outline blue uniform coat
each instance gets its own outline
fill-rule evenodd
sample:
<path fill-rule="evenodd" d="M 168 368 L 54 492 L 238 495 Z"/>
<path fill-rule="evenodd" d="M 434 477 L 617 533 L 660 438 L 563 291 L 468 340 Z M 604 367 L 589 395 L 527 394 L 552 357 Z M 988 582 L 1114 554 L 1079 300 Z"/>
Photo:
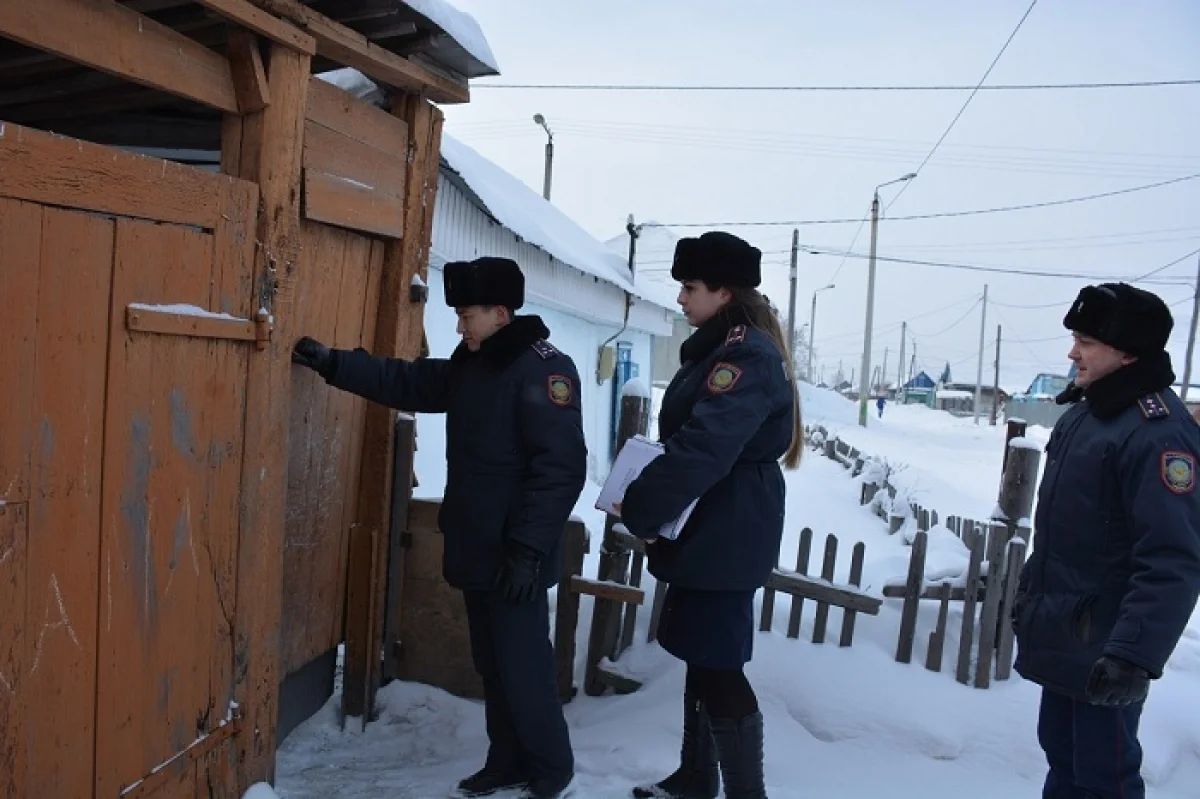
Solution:
<path fill-rule="evenodd" d="M 621 510 L 622 522 L 635 536 L 652 538 L 660 526 L 678 517 L 691 501 L 699 498 L 698 504 L 677 540 L 659 539 L 648 547 L 648 565 L 653 576 L 676 587 L 732 591 L 754 590 L 762 586 L 777 563 L 784 518 L 785 485 L 779 461 L 791 444 L 794 407 L 793 391 L 782 355 L 766 333 L 746 323 L 744 312 L 734 310 L 704 323 L 681 348 L 681 366 L 665 393 L 659 415 L 659 435 L 666 453 L 652 461 L 627 488 Z"/>
<path fill-rule="evenodd" d="M 541 553 L 540 581 L 548 589 L 559 579 L 561 538 L 586 479 L 586 449 L 582 425 L 578 372 L 572 359 L 546 342 L 549 332 L 537 316 L 519 316 L 484 342 L 476 354 L 460 345 L 449 359 L 422 358 L 412 361 L 374 357 L 363 350 L 336 350 L 329 384 L 395 409 L 431 413 L 446 413 L 446 487 L 438 522 L 444 537 L 443 575 L 450 585 L 463 590 L 491 590 L 499 581 L 506 540 L 514 540 Z"/>
<path fill-rule="evenodd" d="M 1039 493 L 1032 554 L 1022 571 L 1013 616 L 1019 646 L 1015 669 L 1026 678 L 1059 693 L 1083 700 L 1090 668 L 1102 654 L 1119 657 L 1159 677 L 1188 622 L 1200 592 L 1200 495 L 1196 490 L 1196 468 L 1200 447 L 1200 431 L 1177 396 L 1167 387 L 1116 408 L 1101 408 L 1086 399 L 1073 407 L 1057 422 L 1046 450 L 1047 459 Z"/>

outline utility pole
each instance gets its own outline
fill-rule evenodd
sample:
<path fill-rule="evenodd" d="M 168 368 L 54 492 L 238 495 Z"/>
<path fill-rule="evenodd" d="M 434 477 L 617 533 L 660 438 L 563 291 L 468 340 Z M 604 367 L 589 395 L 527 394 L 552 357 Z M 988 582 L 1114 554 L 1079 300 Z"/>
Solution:
<path fill-rule="evenodd" d="M 982 373 L 985 343 L 986 317 L 988 290 L 988 286 L 985 284 L 982 302 L 978 361 L 977 370 L 977 377 L 974 400 L 974 424 L 979 425 L 979 414 L 981 398 Z"/>
<path fill-rule="evenodd" d="M 885 347 L 885 352 L 881 370 L 879 374 L 879 381 L 877 386 L 877 390 L 881 390 L 886 394 L 887 371 L 887 367 L 889 355 L 889 349 Z"/>
<path fill-rule="evenodd" d="M 790 290 L 788 320 L 788 333 L 787 346 L 795 368 L 795 327 L 796 305 L 798 247 L 799 233 L 798 228 L 793 229 L 790 269 Z M 811 356 L 809 357 L 809 372 L 806 376 L 809 382 L 812 382 L 811 373 Z M 811 328 L 809 334 L 809 344 L 811 352 Z"/>
<path fill-rule="evenodd" d="M 913 351 L 909 368 L 909 374 L 908 378 L 910 382 L 915 376 L 915 368 L 917 356 L 917 344 L 914 340 L 913 345 Z"/>
<path fill-rule="evenodd" d="M 902 330 L 898 369 L 897 400 L 899 400 L 904 388 L 906 382 L 904 378 L 905 358 L 906 333 L 907 329 L 907 322 L 902 322 Z"/>
<path fill-rule="evenodd" d="M 879 202 L 878 191 L 876 190 L 871 207 L 871 225 L 869 257 L 868 293 L 866 307 L 866 318 L 860 379 L 859 414 L 859 425 L 866 428 L 868 419 L 867 403 L 868 383 L 870 371 L 876 268 L 876 260 Z"/>
<path fill-rule="evenodd" d="M 995 364 L 994 389 L 993 399 L 991 407 L 990 425 L 994 427 L 997 423 L 997 419 L 1000 389 L 999 385 L 1000 363 L 1001 345 L 1002 327 L 998 324 L 997 329 Z"/>
<path fill-rule="evenodd" d="M 1200 258 L 1198 258 L 1198 265 L 1197 282 L 1194 293 L 1192 324 L 1189 332 L 1180 397 L 1185 401 L 1187 398 L 1192 371 L 1192 364 L 1198 324 L 1200 324 Z"/>

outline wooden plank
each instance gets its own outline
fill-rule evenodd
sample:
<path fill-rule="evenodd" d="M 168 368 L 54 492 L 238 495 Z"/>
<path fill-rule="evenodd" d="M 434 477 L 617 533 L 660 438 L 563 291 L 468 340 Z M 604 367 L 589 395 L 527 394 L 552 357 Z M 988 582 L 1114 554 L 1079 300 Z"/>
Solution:
<path fill-rule="evenodd" d="M 1019 541 L 1010 541 L 1008 545 L 1008 559 L 1005 574 L 1005 584 L 1002 603 L 998 621 L 999 627 L 998 644 L 996 654 L 996 680 L 1006 680 L 1010 678 L 1013 664 L 1013 653 L 1015 633 L 1011 619 L 1013 607 L 1019 583 L 1020 573 L 1024 563 L 1027 546 L 1023 539 Z"/>
<path fill-rule="evenodd" d="M 227 112 L 239 111 L 228 60 L 198 42 L 112 0 L 38 0 L 36 13 L 31 13 L 24 3 L 0 2 L 0 34 L 33 48 L 46 51 L 78 63 Z"/>
<path fill-rule="evenodd" d="M 608 533 L 608 540 L 610 544 L 627 550 L 633 553 L 644 554 L 646 547 L 646 541 L 635 536 L 623 525 L 619 523 L 613 523 Z"/>
<path fill-rule="evenodd" d="M 368 404 L 365 414 L 356 524 L 351 533 L 348 548 L 343 712 L 347 717 L 365 718 L 373 705 L 379 667 L 374 654 L 382 637 L 382 587 L 373 581 L 382 578 L 384 570 L 376 566 L 387 559 L 387 526 L 390 515 L 393 411 L 374 403 Z M 386 245 L 379 294 L 375 303 L 377 313 L 372 353 L 382 356 L 414 358 L 419 354 L 423 314 L 412 309 L 406 295 L 414 275 L 424 275 L 428 256 L 429 229 L 424 224 L 428 170 L 437 168 L 438 156 L 434 135 L 435 109 L 419 98 L 407 98 L 396 108 L 412 133 L 406 178 L 404 229 L 410 234 Z M 432 199 L 427 210 L 432 224 Z"/>
<path fill-rule="evenodd" d="M 257 781 L 270 781 L 273 776 L 278 689 L 284 675 L 279 670 L 282 560 L 286 486 L 285 461 L 292 372 L 291 347 L 298 334 L 291 311 L 298 273 L 300 170 L 304 107 L 310 67 L 308 58 L 275 44 L 268 59 L 272 105 L 244 121 L 242 171 L 255 177 L 261 191 L 259 222 L 254 239 L 262 243 L 256 271 L 254 305 L 275 315 L 276 330 L 265 352 L 254 353 L 248 370 L 247 415 L 242 481 L 236 627 L 238 634 L 236 698 L 245 713 L 245 733 L 237 737 L 238 788 L 242 793 Z"/>
<path fill-rule="evenodd" d="M 1001 525 L 999 530 L 993 524 L 988 547 L 988 577 L 985 596 L 981 611 L 979 641 L 975 687 L 986 688 L 990 685 L 993 659 L 996 643 L 996 635 L 1000 605 L 1004 589 L 1003 574 L 1007 541 Z"/>
<path fill-rule="evenodd" d="M 32 382 L 29 378 L 34 368 L 41 248 L 42 208 L 36 204 L 0 199 L 0 285 L 0 319 L 3 324 L 5 343 L 0 349 L 0 404 L 8 421 L 0 438 L 0 502 L 19 503 L 29 500 L 31 450 L 34 432 Z"/>
<path fill-rule="evenodd" d="M 415 419 L 410 415 L 398 415 L 395 431 L 391 529 L 387 587 L 388 591 L 385 619 L 383 676 L 385 680 L 395 678 L 399 671 L 394 643 L 401 641 L 400 616 L 402 599 L 401 588 L 403 583 L 401 576 L 404 565 L 403 549 L 408 517 L 408 509 L 411 501 L 415 448 Z"/>
<path fill-rule="evenodd" d="M 795 574 L 807 576 L 813 533 L 811 529 L 806 527 L 802 530 L 798 549 Z M 787 638 L 798 639 L 801 625 L 804 599 L 803 595 L 792 594 L 787 633 Z"/>
<path fill-rule="evenodd" d="M 26 787 L 44 796 L 91 796 L 93 790 L 97 625 L 102 458 L 105 439 L 105 390 L 113 232 L 112 221 L 83 213 L 46 209 L 43 216 L 40 279 L 42 286 L 55 289 L 39 291 L 35 366 L 31 375 L 35 416 L 28 525 L 26 643 L 29 669 L 24 681 L 23 706 L 30 709 L 21 720 L 28 744 Z"/>
<path fill-rule="evenodd" d="M 786 572 L 776 569 L 768 578 L 768 584 L 778 591 L 793 596 L 816 600 L 865 613 L 876 616 L 882 603 L 881 599 L 854 588 L 830 583 L 820 579 Z"/>
<path fill-rule="evenodd" d="M 588 533 L 582 522 L 574 519 L 567 524 L 563 542 L 560 590 L 556 591 L 555 633 L 554 646 L 559 700 L 569 702 L 575 696 L 574 671 L 577 647 L 577 634 L 579 618 L 580 596 L 576 591 L 561 590 L 562 582 L 568 583 L 573 577 L 582 575 Z"/>
<path fill-rule="evenodd" d="M 640 605 L 644 602 L 645 596 L 644 590 L 613 581 L 605 580 L 594 580 L 577 575 L 572 577 L 569 583 L 570 590 L 580 594 L 587 594 L 600 599 L 610 600 L 620 603 L 631 603 Z"/>
<path fill-rule="evenodd" d="M 822 580 L 828 583 L 832 583 L 835 569 L 838 544 L 837 538 L 832 534 L 827 534 L 821 576 Z M 813 643 L 819 644 L 824 643 L 829 613 L 829 603 L 818 600 L 817 609 L 814 620 Z"/>
<path fill-rule="evenodd" d="M 26 737 L 24 721 L 27 712 L 36 712 L 35 708 L 27 709 L 22 700 L 29 645 L 27 631 L 27 506 L 23 503 L 0 505 L 0 607 L 3 611 L 0 615 L 0 761 L 5 767 L 0 770 L 0 795 L 11 797 L 26 796 L 33 792 L 26 789 Z"/>
<path fill-rule="evenodd" d="M 183 308 L 179 306 L 157 306 L 144 303 L 130 303 L 126 308 L 125 318 L 127 330 L 145 333 L 243 341 L 255 341 L 255 323 L 248 319 L 211 315 L 197 307 Z"/>
<path fill-rule="evenodd" d="M 657 636 L 663 608 L 666 598 L 667 591 L 669 587 L 667 583 L 660 581 L 656 581 L 650 620 L 647 635 L 647 642 L 652 643 L 657 640 Z"/>
<path fill-rule="evenodd" d="M 424 93 L 433 101 L 441 103 L 465 103 L 469 101 L 469 88 L 464 84 L 454 81 L 371 43 L 365 36 L 306 7 L 297 0 L 254 0 L 255 4 L 291 20 L 302 27 L 316 39 L 318 53 L 345 66 L 355 68 L 379 82 L 402 89 Z"/>
<path fill-rule="evenodd" d="M 618 695 L 626 695 L 634 693 L 642 687 L 642 683 L 638 680 L 621 675 L 603 667 L 597 668 L 597 679 L 611 689 Z"/>
<path fill-rule="evenodd" d="M 629 649 L 632 645 L 636 624 L 638 605 L 628 604 L 625 609 L 618 655 Z M 630 586 L 641 587 L 645 557 L 642 553 L 635 553 L 632 558 L 630 578 Z"/>
<path fill-rule="evenodd" d="M 306 118 L 319 126 L 329 129 L 386 154 L 395 154 L 403 158 L 408 152 L 409 127 L 403 118 L 387 113 L 328 82 L 316 77 L 311 77 Z"/>
<path fill-rule="evenodd" d="M 191 225 L 211 229 L 219 223 L 222 186 L 234 179 L 203 170 L 155 158 L 127 153 L 106 147 L 0 122 L 0 196 L 57 206 Z"/>
<path fill-rule="evenodd" d="M 403 201 L 400 197 L 379 193 L 348 179 L 329 175 L 309 169 L 304 169 L 304 216 L 308 219 L 390 238 L 400 238 L 403 233 Z"/>
<path fill-rule="evenodd" d="M 897 662 L 906 663 L 911 662 L 919 605 L 919 596 L 923 581 L 926 551 L 928 536 L 924 531 L 918 531 L 911 547 L 910 560 L 896 656 Z"/>
<path fill-rule="evenodd" d="M 362 143 L 351 137 L 309 120 L 305 127 L 304 154 L 304 169 L 352 181 L 373 192 L 402 198 L 404 191 L 405 163 L 405 147 L 388 152 Z"/>
<path fill-rule="evenodd" d="M 227 52 L 231 67 L 239 110 L 242 114 L 258 112 L 270 104 L 270 95 L 269 86 L 256 37 L 246 31 L 233 29 L 229 34 Z"/>
<path fill-rule="evenodd" d="M 906 584 L 890 584 L 883 586 L 881 593 L 886 598 L 905 598 L 907 589 Z M 932 585 L 926 584 L 920 594 L 918 599 L 925 600 L 941 600 L 941 585 Z M 951 588 L 950 601 L 963 601 L 966 597 L 966 592 L 964 586 L 955 586 Z M 977 600 L 982 600 L 983 595 L 981 591 L 976 595 Z"/>
<path fill-rule="evenodd" d="M 293 49 L 305 55 L 312 56 L 316 54 L 316 43 L 314 39 L 294 26 L 267 13 L 243 0 L 197 0 L 201 5 L 249 30 L 261 35 L 279 44 Z"/>
<path fill-rule="evenodd" d="M 152 796 L 166 784 L 168 776 L 181 770 L 190 770 L 196 762 L 204 758 L 241 731 L 240 712 L 228 721 L 224 720 L 211 732 L 199 736 L 183 750 L 157 766 L 147 777 L 121 791 L 120 799 L 146 799 Z"/>
<path fill-rule="evenodd" d="M 934 631 L 930 632 L 926 662 L 926 669 L 940 673 L 944 657 L 944 648 L 947 625 L 951 587 L 950 582 L 945 582 L 938 589 L 940 601 L 938 617 Z"/>
<path fill-rule="evenodd" d="M 971 552 L 965 585 L 967 589 L 963 609 L 963 619 L 960 637 L 960 648 L 956 671 L 956 680 L 964 685 L 968 683 L 975 624 L 975 611 L 977 602 L 978 586 L 984 552 L 984 539 L 978 532 L 968 525 L 964 525 L 963 540 L 968 546 Z"/>
<path fill-rule="evenodd" d="M 863 564 L 865 557 L 865 543 L 860 541 L 855 544 L 853 550 L 850 574 L 849 578 L 850 584 L 856 587 L 861 587 Z M 852 646 L 856 616 L 856 611 L 846 608 L 843 612 L 843 623 L 839 645 L 843 647 Z"/>

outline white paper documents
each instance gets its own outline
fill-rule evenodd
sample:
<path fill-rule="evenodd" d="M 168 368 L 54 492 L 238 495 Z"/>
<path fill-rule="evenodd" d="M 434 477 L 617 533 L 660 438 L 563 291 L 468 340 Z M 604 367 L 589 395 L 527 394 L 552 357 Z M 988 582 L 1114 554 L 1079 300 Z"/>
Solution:
<path fill-rule="evenodd" d="M 615 459 L 609 475 L 599 494 L 595 507 L 604 512 L 616 516 L 620 515 L 615 506 L 623 500 L 627 488 L 650 462 L 665 452 L 664 446 L 641 435 L 636 435 L 627 440 Z M 673 540 L 676 539 L 686 523 L 698 501 L 694 499 L 677 519 L 662 525 L 657 536 Z"/>

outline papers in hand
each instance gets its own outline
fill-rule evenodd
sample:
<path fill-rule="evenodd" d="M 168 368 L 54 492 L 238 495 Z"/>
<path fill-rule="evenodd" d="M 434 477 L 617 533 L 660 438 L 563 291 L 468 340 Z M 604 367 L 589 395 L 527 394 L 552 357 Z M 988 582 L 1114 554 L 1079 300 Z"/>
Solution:
<path fill-rule="evenodd" d="M 635 435 L 628 440 L 617 455 L 607 479 L 601 490 L 595 505 L 596 509 L 615 516 L 621 515 L 615 506 L 622 501 L 629 485 L 652 460 L 664 454 L 665 450 L 662 445 L 640 435 Z M 657 536 L 673 540 L 677 538 L 697 504 L 697 500 L 693 500 L 677 519 L 661 526 Z"/>

